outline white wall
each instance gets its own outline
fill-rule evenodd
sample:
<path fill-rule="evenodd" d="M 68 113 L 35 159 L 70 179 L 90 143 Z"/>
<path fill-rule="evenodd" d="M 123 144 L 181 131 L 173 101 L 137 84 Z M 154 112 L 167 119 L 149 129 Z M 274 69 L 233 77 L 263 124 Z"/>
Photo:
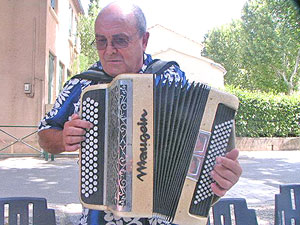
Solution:
<path fill-rule="evenodd" d="M 157 58 L 168 61 L 175 61 L 179 64 L 181 69 L 186 73 L 186 77 L 191 81 L 193 81 L 205 83 L 216 88 L 224 88 L 224 71 L 215 66 L 214 62 L 210 60 L 203 57 L 195 58 L 197 57 L 190 56 L 171 49 L 167 49 L 169 50 L 153 55 L 153 58 Z"/>
<path fill-rule="evenodd" d="M 170 48 L 183 52 L 192 56 L 198 57 L 201 56 L 201 52 L 203 48 L 202 44 L 194 41 L 163 27 L 159 25 L 156 25 L 156 26 L 149 28 L 150 36 L 148 45 L 147 50 L 147 52 L 157 53 L 167 49 Z"/>
<path fill-rule="evenodd" d="M 148 45 L 146 52 L 152 54 L 153 58 L 157 58 L 168 61 L 176 61 L 180 66 L 183 71 L 185 71 L 187 78 L 192 81 L 201 82 L 205 83 L 217 88 L 224 88 L 224 77 L 226 70 L 222 66 L 207 58 L 201 56 L 201 52 L 203 49 L 203 45 L 188 38 L 182 35 L 176 33 L 160 25 L 156 25 L 148 29 L 150 33 L 150 37 Z"/>

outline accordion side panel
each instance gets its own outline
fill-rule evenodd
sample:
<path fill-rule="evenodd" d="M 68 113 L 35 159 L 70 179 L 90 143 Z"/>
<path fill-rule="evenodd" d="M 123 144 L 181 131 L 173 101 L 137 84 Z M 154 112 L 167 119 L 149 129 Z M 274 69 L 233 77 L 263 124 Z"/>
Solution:
<path fill-rule="evenodd" d="M 215 89 L 211 89 L 209 94 L 202 121 L 201 120 L 200 131 L 208 132 L 208 134 L 212 132 L 215 119 L 218 109 L 219 105 L 222 104 L 234 111 L 238 108 L 238 98 L 232 95 Z M 190 213 L 190 206 L 194 199 L 194 194 L 195 190 L 199 183 L 195 181 L 188 178 L 186 178 L 182 192 L 182 195 L 180 199 L 174 220 L 174 223 L 181 224 L 185 224 L 194 225 L 192 224 L 205 225 L 207 222 L 207 215 L 198 216 Z M 209 204 L 203 204 L 204 211 L 208 212 L 211 205 L 210 201 Z M 204 161 L 201 163 L 204 164 Z"/>
<path fill-rule="evenodd" d="M 237 110 L 239 103 L 238 98 L 235 96 L 212 88 L 209 95 L 208 99 L 207 106 L 204 113 L 204 118 L 208 118 L 202 123 L 201 124 L 200 129 L 206 131 L 210 132 L 214 121 L 214 117 L 216 113 L 218 105 L 221 103 L 232 109 Z"/>
<path fill-rule="evenodd" d="M 152 217 L 153 199 L 153 153 L 154 149 L 153 140 L 153 74 L 123 74 L 116 77 L 114 80 L 132 80 L 133 85 L 132 94 L 132 105 L 134 106 L 132 109 L 132 194 L 132 206 L 130 211 L 126 212 L 122 212 L 110 209 L 116 216 L 123 217 Z"/>
<path fill-rule="evenodd" d="M 190 204 L 192 200 L 194 191 L 195 190 L 196 182 L 189 179 L 185 179 L 184 188 L 183 186 L 182 193 L 183 193 L 180 199 L 176 213 L 174 220 L 174 223 L 179 224 L 199 225 L 206 225 L 207 223 L 207 217 L 203 217 L 191 215 L 189 212 Z"/>

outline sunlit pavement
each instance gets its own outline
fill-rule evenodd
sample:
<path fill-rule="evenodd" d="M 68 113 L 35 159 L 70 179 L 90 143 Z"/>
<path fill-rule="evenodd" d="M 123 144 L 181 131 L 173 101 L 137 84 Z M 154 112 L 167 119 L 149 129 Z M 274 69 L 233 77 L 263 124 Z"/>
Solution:
<path fill-rule="evenodd" d="M 79 168 L 76 158 L 55 158 L 55 161 L 46 161 L 40 158 L 16 158 L 0 159 L 0 197 L 24 196 L 43 197 L 47 199 L 49 208 L 55 208 L 58 224 L 65 225 L 78 224 L 81 211 L 81 205 L 79 201 L 79 197 L 78 172 Z M 225 197 L 246 198 L 249 208 L 255 209 L 258 219 L 259 225 L 270 225 L 274 223 L 274 208 L 275 194 L 279 193 L 279 184 L 295 183 L 300 182 L 300 151 L 258 151 L 254 152 L 240 152 L 240 162 L 243 168 L 243 173 L 238 183 L 229 191 Z"/>
<path fill-rule="evenodd" d="M 19 196 L 42 197 L 46 198 L 48 203 L 48 208 L 52 208 L 55 209 L 56 217 L 58 225 L 67 225 L 78 224 L 79 219 L 81 212 L 81 205 L 78 196 L 79 189 L 78 180 L 78 168 L 77 159 L 73 158 L 55 158 L 55 161 L 48 161 L 48 162 L 41 158 L 30 158 L 9 158 L 0 160 L 0 197 L 6 197 Z"/>
<path fill-rule="evenodd" d="M 248 206 L 248 208 L 255 209 L 258 219 L 258 225 L 274 225 L 275 195 L 279 193 L 279 184 L 300 183 L 300 151 L 257 151 L 255 152 L 240 152 L 239 160 L 243 169 L 243 173 L 238 183 L 229 191 L 225 197 L 239 197 L 246 198 Z"/>

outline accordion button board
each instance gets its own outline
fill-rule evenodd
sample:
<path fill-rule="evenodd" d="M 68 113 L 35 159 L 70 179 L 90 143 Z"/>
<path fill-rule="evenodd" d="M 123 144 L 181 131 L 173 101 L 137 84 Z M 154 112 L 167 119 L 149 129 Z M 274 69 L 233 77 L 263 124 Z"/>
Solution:
<path fill-rule="evenodd" d="M 211 206 L 215 198 L 210 186 L 213 181 L 209 174 L 213 169 L 217 156 L 221 156 L 232 149 L 231 143 L 234 137 L 234 116 L 239 104 L 236 97 L 199 83 L 185 84 L 171 80 L 165 80 L 150 74 L 130 74 L 117 76 L 111 83 L 91 86 L 85 89 L 81 97 L 81 117 L 94 125 L 92 129 L 87 130 L 85 135 L 86 139 L 81 143 L 80 158 L 80 198 L 83 205 L 88 208 L 100 210 L 111 210 L 116 216 L 125 217 L 156 217 L 169 223 L 184 224 L 206 224 L 207 217 Z"/>

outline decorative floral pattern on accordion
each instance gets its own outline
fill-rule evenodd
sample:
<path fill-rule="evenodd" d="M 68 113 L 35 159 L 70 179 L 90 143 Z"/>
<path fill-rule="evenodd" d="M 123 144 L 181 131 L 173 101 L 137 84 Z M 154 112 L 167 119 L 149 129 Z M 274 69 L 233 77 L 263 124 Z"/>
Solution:
<path fill-rule="evenodd" d="M 108 185 L 108 192 L 107 199 L 110 204 L 118 206 L 126 206 L 126 189 L 127 185 L 126 176 L 126 158 L 127 130 L 127 119 L 128 115 L 127 108 L 128 107 L 127 100 L 127 85 L 121 84 L 119 86 L 115 86 L 111 91 L 110 103 L 108 103 L 109 109 L 111 116 L 108 120 L 108 136 L 109 140 L 114 140 L 109 143 L 108 150 L 108 160 L 109 164 L 107 168 L 111 168 L 107 171 Z"/>

